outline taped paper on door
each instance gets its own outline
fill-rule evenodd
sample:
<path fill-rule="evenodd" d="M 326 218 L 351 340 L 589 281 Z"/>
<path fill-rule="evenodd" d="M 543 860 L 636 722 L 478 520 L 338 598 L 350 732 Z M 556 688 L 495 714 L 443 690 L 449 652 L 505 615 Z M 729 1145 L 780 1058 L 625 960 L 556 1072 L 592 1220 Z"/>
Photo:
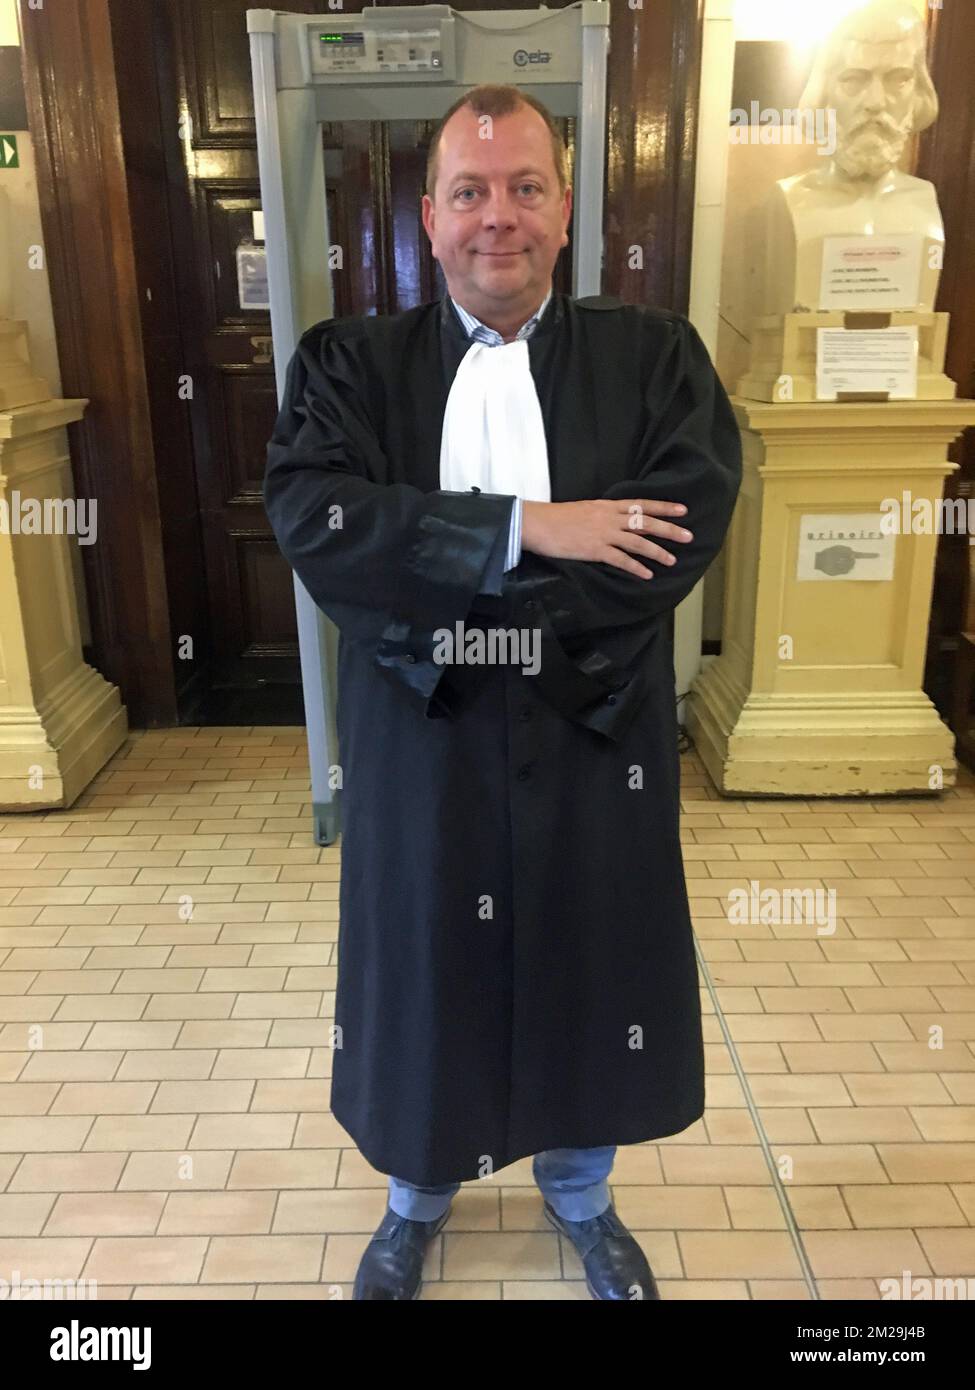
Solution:
<path fill-rule="evenodd" d="M 242 245 L 236 251 L 239 305 L 242 310 L 270 309 L 268 293 L 267 264 L 266 250 L 262 247 Z"/>

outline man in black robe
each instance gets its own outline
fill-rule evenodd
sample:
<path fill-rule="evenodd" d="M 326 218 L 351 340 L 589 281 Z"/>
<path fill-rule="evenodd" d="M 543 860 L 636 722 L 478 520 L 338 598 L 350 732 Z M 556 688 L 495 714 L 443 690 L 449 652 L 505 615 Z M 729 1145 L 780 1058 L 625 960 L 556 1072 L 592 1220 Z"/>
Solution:
<path fill-rule="evenodd" d="M 456 1188 L 531 1155 L 547 1218 L 579 1251 L 594 1298 L 659 1297 L 643 1251 L 615 1214 L 606 1184 L 616 1148 L 682 1132 L 704 1112 L 704 1061 L 698 979 L 679 838 L 679 763 L 671 615 L 720 551 L 741 482 L 740 438 L 729 403 L 698 334 L 684 316 L 608 299 L 577 300 L 552 291 L 552 272 L 572 214 L 561 140 L 545 108 L 510 88 L 478 88 L 450 109 L 432 143 L 422 216 L 450 290 L 441 301 L 391 316 L 326 320 L 305 332 L 293 357 L 268 456 L 264 501 L 282 552 L 339 632 L 337 723 L 342 781 L 342 863 L 332 1110 L 371 1165 L 389 1176 L 389 1206 L 358 1267 L 354 1298 L 404 1299 L 418 1294 L 424 1249 L 444 1223 Z M 544 435 L 547 472 L 531 447 L 521 459 L 533 490 L 443 487 L 466 439 L 458 433 L 465 403 L 478 404 L 469 429 L 479 431 L 492 407 L 473 371 L 454 415 L 447 410 L 463 359 L 490 369 L 516 342 Z M 511 634 L 537 642 L 538 662 L 484 658 L 443 660 L 444 632 L 479 638 Z M 524 373 L 506 379 L 528 418 Z"/>

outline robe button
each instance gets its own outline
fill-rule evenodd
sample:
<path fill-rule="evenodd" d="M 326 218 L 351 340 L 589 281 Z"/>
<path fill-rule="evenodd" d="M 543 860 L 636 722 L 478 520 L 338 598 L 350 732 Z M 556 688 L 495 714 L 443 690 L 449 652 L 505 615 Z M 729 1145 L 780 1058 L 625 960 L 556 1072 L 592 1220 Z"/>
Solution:
<path fill-rule="evenodd" d="M 520 718 L 523 720 L 529 720 L 532 716 L 532 712 L 530 708 L 526 707 L 520 711 Z"/>
<path fill-rule="evenodd" d="M 407 653 L 403 656 L 405 661 L 411 663 L 415 663 L 416 659 L 415 655 L 411 653 Z"/>
<path fill-rule="evenodd" d="M 535 601 L 532 599 L 527 599 L 524 604 L 524 608 L 526 611 L 533 610 L 535 606 Z"/>
<path fill-rule="evenodd" d="M 606 703 L 612 705 L 616 705 L 616 695 L 611 694 L 606 697 Z"/>
<path fill-rule="evenodd" d="M 529 777 L 532 764 L 530 763 L 525 763 L 519 768 L 517 775 L 519 780 L 525 780 Z"/>

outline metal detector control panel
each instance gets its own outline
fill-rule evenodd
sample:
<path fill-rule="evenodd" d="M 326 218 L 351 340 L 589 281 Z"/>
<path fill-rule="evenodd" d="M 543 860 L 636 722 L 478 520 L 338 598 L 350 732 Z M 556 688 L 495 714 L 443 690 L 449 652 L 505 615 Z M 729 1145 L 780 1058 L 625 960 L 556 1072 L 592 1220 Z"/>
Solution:
<path fill-rule="evenodd" d="M 369 78 L 385 82 L 419 73 L 450 80 L 455 77 L 454 22 L 448 6 L 427 5 L 412 8 L 400 7 L 390 13 L 368 9 L 358 14 L 307 25 L 305 32 L 307 71 L 310 80 L 369 82 Z"/>

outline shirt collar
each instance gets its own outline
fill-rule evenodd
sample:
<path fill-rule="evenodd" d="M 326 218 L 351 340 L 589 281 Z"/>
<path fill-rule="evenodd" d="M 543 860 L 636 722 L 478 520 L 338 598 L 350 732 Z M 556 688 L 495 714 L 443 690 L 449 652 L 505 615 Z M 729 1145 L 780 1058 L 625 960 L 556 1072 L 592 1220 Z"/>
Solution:
<path fill-rule="evenodd" d="M 468 337 L 491 346 L 503 345 L 504 341 L 501 334 L 484 324 L 449 296 Z M 515 340 L 527 339 L 533 333 L 548 305 L 552 295 L 551 286 L 538 310 L 518 329 Z"/>

